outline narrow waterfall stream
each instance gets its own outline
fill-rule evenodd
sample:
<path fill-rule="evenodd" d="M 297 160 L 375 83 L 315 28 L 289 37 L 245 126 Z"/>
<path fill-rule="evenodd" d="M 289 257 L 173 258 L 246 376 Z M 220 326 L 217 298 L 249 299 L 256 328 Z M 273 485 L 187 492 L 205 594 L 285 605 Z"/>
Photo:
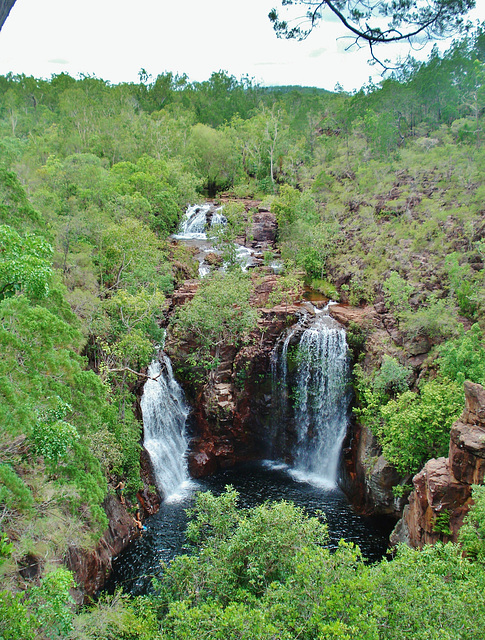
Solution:
<path fill-rule="evenodd" d="M 272 355 L 273 402 L 275 408 L 273 424 L 273 439 L 281 451 L 292 456 L 292 470 L 301 479 L 332 488 L 337 484 L 341 446 L 347 430 L 350 399 L 350 373 L 345 330 L 323 310 L 317 314 L 308 327 L 308 318 L 304 318 L 302 322 L 291 329 L 282 343 L 276 347 Z M 292 442 L 288 442 L 288 429 L 293 437 Z M 294 339 L 300 340 L 292 345 Z"/>
<path fill-rule="evenodd" d="M 146 521 L 146 532 L 113 561 L 113 572 L 105 588 L 112 593 L 119 586 L 136 595 L 150 592 L 152 577 L 160 574 L 165 563 L 184 550 L 184 534 L 187 523 L 186 510 L 192 506 L 195 492 L 210 490 L 216 494 L 221 494 L 229 483 L 240 493 L 240 507 L 252 507 L 269 500 L 290 500 L 313 515 L 321 511 L 325 513 L 329 530 L 330 546 L 335 547 L 341 538 L 357 543 L 370 561 L 381 559 L 387 548 L 390 527 L 387 519 L 364 517 L 354 512 L 345 495 L 337 486 L 339 453 L 347 425 L 349 401 L 349 377 L 345 332 L 323 312 L 310 323 L 295 326 L 279 345 L 272 362 L 274 407 L 277 420 L 294 426 L 292 434 L 276 423 L 273 434 L 276 442 L 274 460 L 239 467 L 190 483 L 191 491 L 180 491 L 188 479 L 185 461 L 186 441 L 183 429 L 188 412 L 180 388 L 173 378 L 169 360 L 164 358 L 161 366 L 155 362 L 150 368 L 149 375 L 157 380 L 146 381 L 142 402 L 146 447 L 150 453 L 159 486 L 165 496 L 172 497 L 162 502 L 159 512 Z M 291 465 L 277 462 L 276 451 L 291 450 Z"/>
<path fill-rule="evenodd" d="M 161 361 L 155 360 L 150 366 L 148 370 L 149 379 L 145 383 L 141 402 L 144 430 L 144 447 L 149 453 L 158 489 L 165 499 L 172 497 L 188 484 L 189 478 L 186 459 L 188 444 L 185 434 L 185 425 L 189 410 L 184 399 L 182 389 L 174 379 L 171 364 L 169 358 L 163 354 Z"/>

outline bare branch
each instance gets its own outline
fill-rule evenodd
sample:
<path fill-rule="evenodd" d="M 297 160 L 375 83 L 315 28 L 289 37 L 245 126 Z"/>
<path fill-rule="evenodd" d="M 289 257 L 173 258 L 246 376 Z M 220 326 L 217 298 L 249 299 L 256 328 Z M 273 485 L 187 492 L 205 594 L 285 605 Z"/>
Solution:
<path fill-rule="evenodd" d="M 128 367 L 121 367 L 123 368 L 119 368 L 107 369 L 106 373 L 110 374 L 113 373 L 130 372 L 138 377 L 152 380 L 156 380 L 160 377 L 161 373 L 160 373 L 153 377 L 143 373 L 139 372 L 136 371 Z"/>
<path fill-rule="evenodd" d="M 1 30 L 10 12 L 14 5 L 16 0 L 0 0 L 0 30 Z"/>

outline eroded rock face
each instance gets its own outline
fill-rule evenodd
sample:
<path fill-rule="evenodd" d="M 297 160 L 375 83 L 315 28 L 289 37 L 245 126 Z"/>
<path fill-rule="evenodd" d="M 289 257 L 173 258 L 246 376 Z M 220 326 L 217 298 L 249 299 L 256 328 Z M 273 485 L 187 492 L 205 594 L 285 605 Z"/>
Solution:
<path fill-rule="evenodd" d="M 465 381 L 465 407 L 463 417 L 463 421 L 474 425 L 485 426 L 485 388 L 481 385 L 469 381 Z"/>
<path fill-rule="evenodd" d="M 156 488 L 156 482 L 150 457 L 147 451 L 143 448 L 141 452 L 140 461 L 140 474 L 143 485 L 144 488 L 137 493 L 137 500 L 144 517 L 155 514 L 158 511 L 161 501 L 160 495 Z"/>
<path fill-rule="evenodd" d="M 348 327 L 351 322 L 353 322 L 361 326 L 368 324 L 375 325 L 379 323 L 378 316 L 373 306 L 357 307 L 348 306 L 348 305 L 337 304 L 329 306 L 329 314 L 340 323 L 345 326 Z"/>
<path fill-rule="evenodd" d="M 410 497 L 409 504 L 405 507 L 402 520 L 398 524 L 391 537 L 391 543 L 405 542 L 411 546 L 416 547 L 434 543 L 439 540 L 450 540 L 456 542 L 458 533 L 471 502 L 471 485 L 481 483 L 485 476 L 485 389 L 480 385 L 466 381 L 465 386 L 465 409 L 460 419 L 453 425 L 450 436 L 449 457 L 429 460 L 424 467 L 413 479 L 414 490 Z"/>
<path fill-rule="evenodd" d="M 226 359 L 222 359 L 218 368 L 214 373 L 214 382 L 208 383 L 200 393 L 195 403 L 196 436 L 191 443 L 191 452 L 189 456 L 189 469 L 192 476 L 199 477 L 209 475 L 219 470 L 231 467 L 238 463 L 261 458 L 262 449 L 265 445 L 265 429 L 271 409 L 270 368 L 270 355 L 276 341 L 285 327 L 294 322 L 296 318 L 288 314 L 288 308 L 277 308 L 263 311 L 257 333 L 259 338 L 251 344 L 244 347 Z"/>
<path fill-rule="evenodd" d="M 368 428 L 357 424 L 352 427 L 349 446 L 343 450 L 346 474 L 341 485 L 360 513 L 389 516 L 395 519 L 399 517 L 406 501 L 406 497 L 396 497 L 393 491 L 395 486 L 408 484 L 410 480 L 410 476 L 402 477 L 382 454 L 376 438 Z"/>
<path fill-rule="evenodd" d="M 115 496 L 108 495 L 103 505 L 109 520 L 108 528 L 94 550 L 87 550 L 70 547 L 66 553 L 65 562 L 67 568 L 73 572 L 75 581 L 79 585 L 73 592 L 73 596 L 77 605 L 89 600 L 104 584 L 111 570 L 112 559 L 116 556 L 132 541 L 137 537 L 138 531 L 133 518 Z"/>
<path fill-rule="evenodd" d="M 399 502 L 394 496 L 393 491 L 393 487 L 399 485 L 401 481 L 401 476 L 396 470 L 386 459 L 383 455 L 379 455 L 370 472 L 367 481 L 367 485 L 373 513 L 394 515 L 399 508 Z"/>
<path fill-rule="evenodd" d="M 182 306 L 186 302 L 192 299 L 195 295 L 200 286 L 200 280 L 188 280 L 183 285 L 172 294 L 172 304 L 174 307 L 178 306 Z"/>
<path fill-rule="evenodd" d="M 273 245 L 275 244 L 278 226 L 277 224 L 275 215 L 266 210 L 259 209 L 257 213 L 253 214 L 252 223 L 252 239 L 253 237 L 252 247 Z"/>
<path fill-rule="evenodd" d="M 209 475 L 219 470 L 231 467 L 238 463 L 261 458 L 265 442 L 265 432 L 271 409 L 270 356 L 276 342 L 286 327 L 295 323 L 302 312 L 301 307 L 294 305 L 283 305 L 261 310 L 261 316 L 257 328 L 253 333 L 249 344 L 237 350 L 229 344 L 220 350 L 218 367 L 212 374 L 210 381 L 197 391 L 194 403 L 195 432 L 191 442 L 188 460 L 191 476 L 198 477 Z M 264 303 L 272 289 L 273 275 L 263 282 L 255 295 L 260 303 Z"/>

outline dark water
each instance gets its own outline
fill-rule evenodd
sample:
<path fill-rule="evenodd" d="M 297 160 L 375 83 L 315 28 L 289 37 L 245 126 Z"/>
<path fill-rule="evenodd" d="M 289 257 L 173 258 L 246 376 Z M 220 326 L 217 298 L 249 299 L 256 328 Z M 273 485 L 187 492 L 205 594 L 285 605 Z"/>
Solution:
<path fill-rule="evenodd" d="M 146 521 L 147 531 L 114 561 L 112 574 L 106 588 L 110 593 L 119 586 L 136 596 L 150 591 L 152 577 L 160 574 L 161 569 L 160 562 L 168 562 L 176 555 L 184 551 L 184 534 L 187 521 L 185 509 L 192 507 L 195 491 L 211 491 L 216 494 L 223 492 L 226 485 L 231 484 L 240 494 L 240 507 L 251 507 L 267 501 L 284 499 L 304 508 L 310 516 L 319 511 L 325 511 L 329 531 L 331 548 L 335 546 L 342 537 L 359 545 L 365 557 L 370 561 L 380 560 L 387 550 L 390 524 L 387 520 L 360 516 L 353 511 L 341 490 L 320 488 L 294 479 L 285 469 L 262 464 L 237 468 L 194 483 L 195 489 L 183 499 L 163 503 L 159 512 Z"/>

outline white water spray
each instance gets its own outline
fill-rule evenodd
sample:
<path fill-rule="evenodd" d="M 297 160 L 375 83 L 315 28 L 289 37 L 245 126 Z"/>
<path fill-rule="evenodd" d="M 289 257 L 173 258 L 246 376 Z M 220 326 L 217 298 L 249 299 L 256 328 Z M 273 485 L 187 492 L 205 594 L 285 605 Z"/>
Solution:
<path fill-rule="evenodd" d="M 145 383 L 141 402 L 144 430 L 144 446 L 150 456 L 157 486 L 166 499 L 179 493 L 189 481 L 189 477 L 186 458 L 188 444 L 185 433 L 185 425 L 189 410 L 184 400 L 182 389 L 174 379 L 170 359 L 164 355 L 160 364 L 159 360 L 152 362 L 148 370 L 149 379 Z"/>
<path fill-rule="evenodd" d="M 280 352 L 275 351 L 272 369 L 274 383 L 278 385 L 276 400 L 280 411 L 278 418 L 282 422 L 276 426 L 280 434 L 289 425 L 296 439 L 291 447 L 293 459 L 292 474 L 298 479 L 330 487 L 337 484 L 341 446 L 347 430 L 350 396 L 348 351 L 344 329 L 326 313 L 319 313 L 306 329 L 298 325 L 291 330 L 283 343 Z M 288 352 L 291 339 L 301 330 L 301 338 L 292 353 L 295 371 L 290 374 L 288 367 Z"/>
<path fill-rule="evenodd" d="M 182 240 L 207 240 L 207 230 L 209 217 L 208 215 L 211 210 L 213 205 L 207 203 L 202 205 L 199 204 L 188 207 L 184 217 L 180 224 L 180 230 L 172 237 Z M 226 219 L 222 213 L 222 207 L 218 207 L 214 212 L 210 218 L 210 227 L 227 223 Z"/>

